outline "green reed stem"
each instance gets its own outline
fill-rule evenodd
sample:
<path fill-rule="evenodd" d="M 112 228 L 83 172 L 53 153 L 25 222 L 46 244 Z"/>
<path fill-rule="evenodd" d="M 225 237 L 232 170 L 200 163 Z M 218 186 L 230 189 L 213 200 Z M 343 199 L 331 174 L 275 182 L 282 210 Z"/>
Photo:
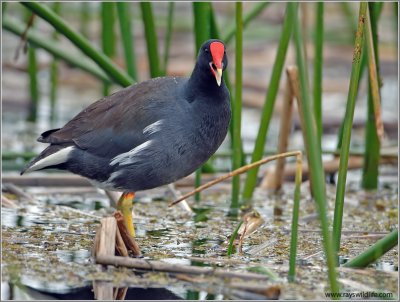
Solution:
<path fill-rule="evenodd" d="M 38 69 L 37 59 L 36 54 L 36 49 L 30 45 L 28 45 L 28 53 L 27 68 L 29 79 L 29 84 L 30 98 L 29 109 L 27 119 L 27 121 L 36 122 L 37 118 L 38 111 L 39 97 L 40 99 L 39 92 L 39 85 L 37 77 Z M 26 14 L 26 20 L 28 25 L 24 25 L 33 28 L 34 16 L 31 12 L 27 11 Z"/>
<path fill-rule="evenodd" d="M 196 43 L 195 52 L 195 56 L 197 56 L 197 53 L 204 42 L 210 38 L 210 4 L 205 2 L 193 2 L 192 5 L 194 20 L 194 25 L 195 45 Z M 196 170 L 195 179 L 195 188 L 199 187 L 201 184 L 201 178 L 202 166 Z M 200 202 L 201 197 L 200 192 L 195 194 L 195 200 Z"/>
<path fill-rule="evenodd" d="M 243 27 L 242 12 L 243 6 L 242 2 L 236 2 L 236 31 L 235 62 L 235 104 L 233 114 L 233 147 L 232 170 L 236 170 L 240 167 L 242 162 L 241 158 L 242 154 L 241 145 L 241 123 L 242 101 L 242 86 L 243 54 Z M 239 209 L 240 181 L 240 175 L 232 177 L 232 190 L 231 203 L 230 207 L 233 209 Z"/>
<path fill-rule="evenodd" d="M 292 15 L 293 10 L 288 8 L 293 4 L 288 3 L 287 5 L 283 27 L 272 71 L 272 73 L 265 100 L 263 108 L 259 129 L 252 156 L 251 162 L 255 162 L 261 159 L 264 152 L 265 143 L 270 121 L 272 116 L 274 106 L 279 87 L 280 80 L 291 34 L 294 16 Z M 244 187 L 243 198 L 246 202 L 250 202 L 252 196 L 257 182 L 257 176 L 259 169 L 258 167 L 248 171 Z"/>
<path fill-rule="evenodd" d="M 302 154 L 296 156 L 296 162 L 295 186 L 292 217 L 291 234 L 290 253 L 289 260 L 289 264 L 288 281 L 295 281 L 295 273 L 297 252 L 298 232 L 299 209 L 302 178 Z"/>
<path fill-rule="evenodd" d="M 202 179 L 202 166 L 195 171 L 195 188 L 197 188 L 201 185 Z M 195 201 L 198 202 L 201 200 L 201 196 L 200 192 L 197 192 L 194 196 Z"/>
<path fill-rule="evenodd" d="M 258 3 L 255 3 L 249 12 L 244 15 L 243 18 L 243 28 L 246 28 L 249 23 L 262 13 L 265 8 L 271 3 L 269 2 L 262 2 Z M 237 28 L 234 25 L 228 28 L 230 29 L 228 30 L 226 35 L 224 35 L 223 39 L 227 45 L 228 44 L 229 44 L 235 36 Z"/>
<path fill-rule="evenodd" d="M 85 71 L 99 79 L 105 81 L 111 81 L 107 74 L 95 64 L 83 57 L 79 55 L 75 55 L 68 51 L 64 49 L 66 47 L 60 46 L 58 42 L 51 39 L 43 39 L 43 35 L 35 30 L 36 29 L 31 28 L 27 33 L 27 40 L 33 45 L 38 48 L 42 48 L 51 54 L 55 57 L 63 60 L 68 63 L 81 69 Z M 3 28 L 13 33 L 18 36 L 22 35 L 25 29 L 25 27 L 21 22 L 10 17 L 3 17 L 2 24 Z"/>
<path fill-rule="evenodd" d="M 157 77 L 161 75 L 160 70 L 158 50 L 158 44 L 153 15 L 152 6 L 152 2 L 140 2 L 144 27 L 147 46 L 147 51 L 151 77 Z"/>
<path fill-rule="evenodd" d="M 63 19 L 58 16 L 49 8 L 37 2 L 22 2 L 20 3 L 29 9 L 37 15 L 45 20 L 58 30 L 60 34 L 64 35 L 67 38 L 90 58 L 100 66 L 114 81 L 122 86 L 128 86 L 132 84 L 134 80 L 109 59 L 105 54 L 100 51 L 95 49 L 90 42 L 79 33 L 72 29 Z"/>
<path fill-rule="evenodd" d="M 167 74 L 167 70 L 169 58 L 170 49 L 172 34 L 173 24 L 174 12 L 175 2 L 169 2 L 168 7 L 168 12 L 167 25 L 165 37 L 164 49 L 163 70 L 164 75 Z"/>
<path fill-rule="evenodd" d="M 312 108 L 311 97 L 309 92 L 307 66 L 304 51 L 304 42 L 302 38 L 301 28 L 297 12 L 298 3 L 289 3 L 289 8 L 293 10 L 294 18 L 293 30 L 297 62 L 299 74 L 300 87 L 301 105 L 304 117 L 304 133 L 306 149 L 308 153 L 310 172 L 311 187 L 317 206 L 323 238 L 323 243 L 328 270 L 328 276 L 330 284 L 330 290 L 338 293 L 339 289 L 336 278 L 335 261 L 336 257 L 332 245 L 327 216 L 326 194 L 325 187 L 325 177 L 322 162 L 321 148 L 316 139 L 317 133 Z"/>
<path fill-rule="evenodd" d="M 361 65 L 361 56 L 363 51 L 365 50 L 364 45 L 364 26 L 367 10 L 367 2 L 361 2 L 360 6 L 358 27 L 356 35 L 353 57 L 352 69 L 345 116 L 343 129 L 342 146 L 341 145 L 340 160 L 336 196 L 333 226 L 333 247 L 335 252 L 339 252 L 340 245 L 342 222 L 344 199 L 346 185 L 347 169 L 349 154 L 351 134 L 356 99 L 359 81 Z"/>
<path fill-rule="evenodd" d="M 362 81 L 364 72 L 367 66 L 367 60 L 366 49 L 363 50 L 361 57 L 361 64 L 360 70 L 359 83 Z M 342 146 L 342 142 L 344 127 L 345 120 L 345 116 L 344 116 L 339 128 L 337 141 L 337 149 L 340 150 Z M 358 96 L 358 92 L 360 85 L 358 85 L 357 94 Z M 357 96 L 356 99 L 357 101 Z"/>
<path fill-rule="evenodd" d="M 131 23 L 132 18 L 130 10 L 131 4 L 126 2 L 116 2 L 116 5 L 119 23 L 121 35 L 123 49 L 124 51 L 125 63 L 128 74 L 135 80 L 138 80 L 136 59 L 135 57 L 135 53 L 134 38 L 132 32 L 132 21 Z"/>
<path fill-rule="evenodd" d="M 314 81 L 313 92 L 314 110 L 314 114 L 316 122 L 318 138 L 321 144 L 322 135 L 323 131 L 322 118 L 322 100 L 323 62 L 323 51 L 324 29 L 324 2 L 316 2 L 316 14 L 315 35 L 315 39 L 314 43 L 315 47 L 314 62 Z"/>
<path fill-rule="evenodd" d="M 343 265 L 344 267 L 359 268 L 363 268 L 376 261 L 387 252 L 398 244 L 398 230 L 394 230 L 383 238 L 378 241 L 368 249 L 352 259 Z"/>
<path fill-rule="evenodd" d="M 36 50 L 31 46 L 29 46 L 28 51 L 28 72 L 30 83 L 29 81 L 30 98 L 29 111 L 27 119 L 28 121 L 35 122 L 37 119 L 38 108 L 39 98 L 39 90 L 37 76 L 38 71 L 37 67 Z"/>
<path fill-rule="evenodd" d="M 50 121 L 53 122 L 56 120 L 56 103 L 57 99 L 58 77 L 58 59 L 54 56 L 50 67 L 50 92 L 49 96 L 50 100 Z M 56 14 L 59 14 L 61 9 L 61 2 L 54 2 L 53 5 L 53 9 Z M 56 41 L 58 41 L 58 32 L 54 31 L 52 35 L 52 38 Z"/>
<path fill-rule="evenodd" d="M 220 36 L 218 26 L 216 20 L 215 14 L 211 2 L 210 4 L 210 33 L 211 37 L 216 39 L 220 39 Z M 225 71 L 224 76 L 223 74 L 224 81 L 230 93 L 230 99 L 231 109 L 233 113 L 235 105 L 234 93 L 233 95 L 233 90 L 229 76 L 229 73 Z M 233 128 L 232 119 L 229 126 L 229 130 L 231 141 L 231 149 L 233 149 Z M 241 143 L 242 157 L 241 155 L 242 160 L 242 164 L 245 165 L 246 163 L 246 159 L 244 155 L 243 157 L 243 145 L 241 140 L 240 145 Z"/>
<path fill-rule="evenodd" d="M 102 31 L 101 38 L 102 45 L 102 49 L 105 55 L 111 59 L 115 56 L 115 37 L 114 26 L 115 22 L 114 3 L 112 2 L 101 2 Z M 109 93 L 110 85 L 107 83 L 103 83 L 103 95 L 107 96 Z"/>
<path fill-rule="evenodd" d="M 380 119 L 380 87 L 381 87 L 379 67 L 378 38 L 377 29 L 379 16 L 383 3 L 373 2 L 368 3 L 369 9 L 368 17 L 366 21 L 366 35 L 368 55 L 369 65 L 369 72 L 370 76 L 368 82 L 368 102 L 367 117 L 365 137 L 365 151 L 362 178 L 362 187 L 366 189 L 377 189 L 378 185 L 380 150 L 380 141 L 376 124 L 376 118 Z"/>
<path fill-rule="evenodd" d="M 240 228 L 243 223 L 241 220 L 233 232 L 230 238 L 230 239 L 227 252 L 227 256 L 231 256 L 233 252 L 233 244 L 237 236 L 238 232 Z"/>
<path fill-rule="evenodd" d="M 360 74 L 359 78 L 359 82 L 362 80 L 363 76 L 363 74 L 367 66 L 368 56 L 367 58 L 367 53 L 366 48 L 362 53 L 361 61 Z M 341 123 L 338 133 L 338 138 L 337 149 L 339 149 L 340 150 L 342 145 L 343 129 L 345 121 L 345 117 L 344 117 Z M 380 14 L 382 6 L 379 6 L 378 4 L 378 8 L 376 12 L 377 16 L 378 19 Z M 356 27 L 354 30 L 354 34 L 356 31 Z M 358 93 L 358 91 L 359 87 L 357 90 L 357 95 Z M 345 4 L 348 5 L 348 3 Z M 360 87 L 360 85 L 357 86 Z"/>
<path fill-rule="evenodd" d="M 366 68 L 368 59 L 367 56 L 367 52 L 366 50 L 362 52 L 361 67 L 359 81 L 361 81 L 362 80 L 364 71 Z M 337 149 L 340 149 L 342 145 L 343 130 L 344 124 L 344 117 L 343 119 L 340 126 L 338 134 L 338 138 Z M 354 23 L 354 26 L 352 26 L 354 33 L 355 33 L 357 29 L 356 26 L 357 25 L 354 21 L 353 14 L 352 15 L 351 10 L 347 2 L 343 5 L 348 7 L 351 14 L 347 14 L 347 19 L 351 18 L 353 21 L 350 23 Z M 378 5 L 375 13 L 377 16 L 376 18 L 378 19 L 381 12 L 382 6 L 383 8 L 383 4 L 381 1 L 379 5 Z M 340 3 L 343 4 L 343 2 Z M 357 86 L 360 87 L 360 85 Z"/>
<path fill-rule="evenodd" d="M 200 49 L 201 45 L 210 38 L 210 4 L 206 2 L 193 2 L 194 27 L 196 47 L 196 53 Z"/>
<path fill-rule="evenodd" d="M 7 8 L 7 4 L 9 4 L 7 2 L 3 2 L 1 3 L 2 7 L 2 17 L 3 17 L 5 13 Z"/>

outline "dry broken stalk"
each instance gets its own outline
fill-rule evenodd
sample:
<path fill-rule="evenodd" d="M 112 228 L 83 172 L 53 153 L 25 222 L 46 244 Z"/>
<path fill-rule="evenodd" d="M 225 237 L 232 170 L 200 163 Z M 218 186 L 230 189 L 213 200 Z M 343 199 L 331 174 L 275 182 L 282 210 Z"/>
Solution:
<path fill-rule="evenodd" d="M 290 134 L 292 117 L 294 95 L 292 87 L 288 73 L 292 69 L 297 67 L 290 66 L 286 69 L 287 77 L 283 106 L 281 115 L 280 128 L 278 147 L 278 153 L 282 153 L 287 151 L 288 143 L 288 139 Z M 264 188 L 273 189 L 276 191 L 280 189 L 282 185 L 283 181 L 283 175 L 285 164 L 285 158 L 279 158 L 276 163 L 275 170 L 275 176 L 273 181 L 269 183 L 262 182 L 261 187 Z"/>
<path fill-rule="evenodd" d="M 298 70 L 297 66 L 291 66 L 293 67 L 287 69 L 287 73 L 289 80 L 289 81 L 292 86 L 292 90 L 295 97 L 296 97 L 297 103 L 298 112 L 303 136 L 304 147 L 306 152 L 307 158 L 307 163 L 311 162 L 309 157 L 308 159 L 308 157 L 310 153 L 308 149 L 308 145 L 306 144 L 305 121 L 302 103 L 303 103 L 303 101 L 301 97 L 300 88 L 300 84 Z M 314 118 L 313 121 L 313 127 L 316 128 L 316 123 Z M 311 181 L 312 183 L 311 177 L 310 179 L 310 188 L 312 188 Z"/>
<path fill-rule="evenodd" d="M 129 254 L 123 239 L 120 232 L 119 228 L 117 228 L 116 233 L 116 249 L 117 253 L 121 256 L 125 256 L 125 257 L 129 256 Z"/>
<path fill-rule="evenodd" d="M 113 217 L 106 217 L 101 220 L 100 236 L 99 237 L 98 249 L 96 251 L 96 257 L 104 255 L 113 255 L 115 254 L 116 232 L 117 226 L 116 219 Z"/>
<path fill-rule="evenodd" d="M 125 300 L 126 295 L 128 288 L 129 287 L 124 287 L 122 288 L 115 288 L 114 290 L 113 299 L 116 300 Z"/>
<path fill-rule="evenodd" d="M 368 15 L 365 26 L 366 26 L 366 36 L 368 60 L 368 66 L 371 89 L 374 111 L 375 120 L 377 135 L 381 142 L 384 134 L 384 129 L 381 114 L 381 100 L 379 88 L 378 74 L 377 70 L 376 57 L 373 42 L 372 30 L 371 23 L 370 12 L 367 7 L 368 12 L 367 16 Z"/>
<path fill-rule="evenodd" d="M 338 172 L 340 157 L 336 157 L 331 160 L 325 161 L 323 163 L 323 167 L 326 174 L 330 174 Z M 267 167 L 262 184 L 262 188 L 270 188 L 269 184 L 274 183 L 276 175 L 276 171 L 275 167 Z M 348 170 L 358 169 L 362 168 L 364 160 L 364 156 L 360 156 L 350 156 L 348 164 Z M 290 179 L 294 178 L 296 171 L 296 163 L 286 165 L 285 169 L 283 172 L 283 179 Z M 381 164 L 396 164 L 398 160 L 388 157 L 382 157 L 379 162 Z M 309 168 L 307 164 L 302 166 L 303 178 L 304 179 L 308 178 L 309 174 Z"/>
<path fill-rule="evenodd" d="M 94 258 L 96 257 L 97 253 L 97 252 L 99 248 L 100 235 L 101 225 L 99 225 L 96 230 L 96 234 L 93 243 L 91 256 Z"/>
<path fill-rule="evenodd" d="M 124 219 L 122 214 L 119 210 L 114 213 L 114 217 L 117 223 L 120 234 L 128 250 L 130 250 L 133 252 L 134 256 L 140 256 L 141 254 L 140 249 L 138 245 L 134 239 L 129 233 L 126 227 Z"/>
<path fill-rule="evenodd" d="M 93 290 L 94 296 L 96 300 L 112 300 L 113 298 L 113 288 L 111 283 L 110 282 L 100 281 L 93 281 Z"/>
<path fill-rule="evenodd" d="M 5 191 L 9 192 L 15 195 L 21 200 L 25 200 L 30 202 L 34 202 L 35 200 L 32 196 L 25 192 L 19 187 L 10 182 L 3 182 L 3 186 L 2 190 Z"/>
<path fill-rule="evenodd" d="M 242 224 L 238 231 L 239 239 L 238 245 L 238 249 L 240 254 L 242 253 L 242 247 L 245 236 L 247 236 L 253 233 L 265 222 L 264 220 L 258 212 L 254 210 L 250 212 L 245 214 L 242 219 L 243 219 L 244 224 Z"/>
<path fill-rule="evenodd" d="M 200 275 L 209 275 L 217 277 L 230 278 L 238 278 L 246 280 L 270 280 L 268 276 L 255 273 L 230 271 L 218 268 L 208 267 L 201 267 L 166 263 L 162 261 L 138 259 L 126 257 L 101 255 L 96 258 L 96 264 L 109 265 L 153 271 L 159 271 L 173 273 L 178 273 Z"/>
<path fill-rule="evenodd" d="M 10 208 L 14 209 L 18 208 L 18 205 L 12 200 L 8 198 L 2 194 L 1 197 L 1 207 Z"/>
<path fill-rule="evenodd" d="M 285 157 L 298 156 L 302 156 L 302 151 L 292 151 L 267 157 L 263 159 L 253 163 L 246 165 L 224 175 L 216 179 L 205 184 L 190 192 L 173 202 L 169 204 L 169 207 L 175 205 L 183 200 L 216 184 L 234 176 L 247 172 L 249 170 L 279 158 Z"/>

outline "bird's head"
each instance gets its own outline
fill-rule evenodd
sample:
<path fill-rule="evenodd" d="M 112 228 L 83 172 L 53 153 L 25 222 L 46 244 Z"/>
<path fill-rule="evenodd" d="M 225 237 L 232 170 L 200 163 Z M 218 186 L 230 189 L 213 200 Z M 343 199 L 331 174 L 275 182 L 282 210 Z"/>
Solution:
<path fill-rule="evenodd" d="M 198 59 L 198 63 L 204 68 L 206 68 L 211 75 L 214 76 L 218 86 L 220 86 L 222 81 L 222 73 L 226 68 L 228 64 L 226 53 L 225 44 L 221 40 L 213 39 L 205 42 L 202 46 L 199 51 Z"/>

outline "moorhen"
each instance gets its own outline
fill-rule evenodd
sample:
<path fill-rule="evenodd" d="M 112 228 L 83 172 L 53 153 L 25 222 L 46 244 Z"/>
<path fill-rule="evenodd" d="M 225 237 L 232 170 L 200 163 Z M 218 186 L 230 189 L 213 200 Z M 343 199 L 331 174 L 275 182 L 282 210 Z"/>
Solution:
<path fill-rule="evenodd" d="M 212 156 L 221 144 L 226 136 L 231 115 L 229 93 L 225 85 L 222 74 L 227 66 L 225 46 L 222 41 L 213 39 L 204 43 L 199 51 L 197 61 L 190 78 L 178 77 L 164 77 L 156 78 L 130 86 L 97 101 L 82 111 L 63 127 L 46 131 L 38 138 L 39 142 L 51 144 L 28 164 L 20 174 L 50 168 L 62 169 L 86 177 L 96 186 L 104 189 L 124 192 L 118 202 L 118 208 L 123 214 L 128 229 L 131 235 L 135 234 L 132 217 L 132 202 L 136 191 L 149 189 L 171 183 L 192 173 Z"/>

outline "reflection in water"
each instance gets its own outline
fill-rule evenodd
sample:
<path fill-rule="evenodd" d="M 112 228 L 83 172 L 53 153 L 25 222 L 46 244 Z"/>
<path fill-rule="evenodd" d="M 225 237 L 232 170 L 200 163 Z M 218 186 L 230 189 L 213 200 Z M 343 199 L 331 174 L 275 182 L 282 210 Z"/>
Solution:
<path fill-rule="evenodd" d="M 73 289 L 66 293 L 51 292 L 46 290 L 40 290 L 30 287 L 16 287 L 9 283 L 8 292 L 8 297 L 2 297 L 2 300 L 5 299 L 9 300 L 18 297 L 32 300 L 52 300 L 56 299 L 61 300 L 95 300 L 94 295 L 93 287 L 89 286 Z M 132 287 L 128 288 L 123 288 L 115 289 L 115 299 L 118 297 L 127 300 L 181 300 L 182 298 L 174 293 L 170 290 L 165 288 L 139 288 Z"/>

